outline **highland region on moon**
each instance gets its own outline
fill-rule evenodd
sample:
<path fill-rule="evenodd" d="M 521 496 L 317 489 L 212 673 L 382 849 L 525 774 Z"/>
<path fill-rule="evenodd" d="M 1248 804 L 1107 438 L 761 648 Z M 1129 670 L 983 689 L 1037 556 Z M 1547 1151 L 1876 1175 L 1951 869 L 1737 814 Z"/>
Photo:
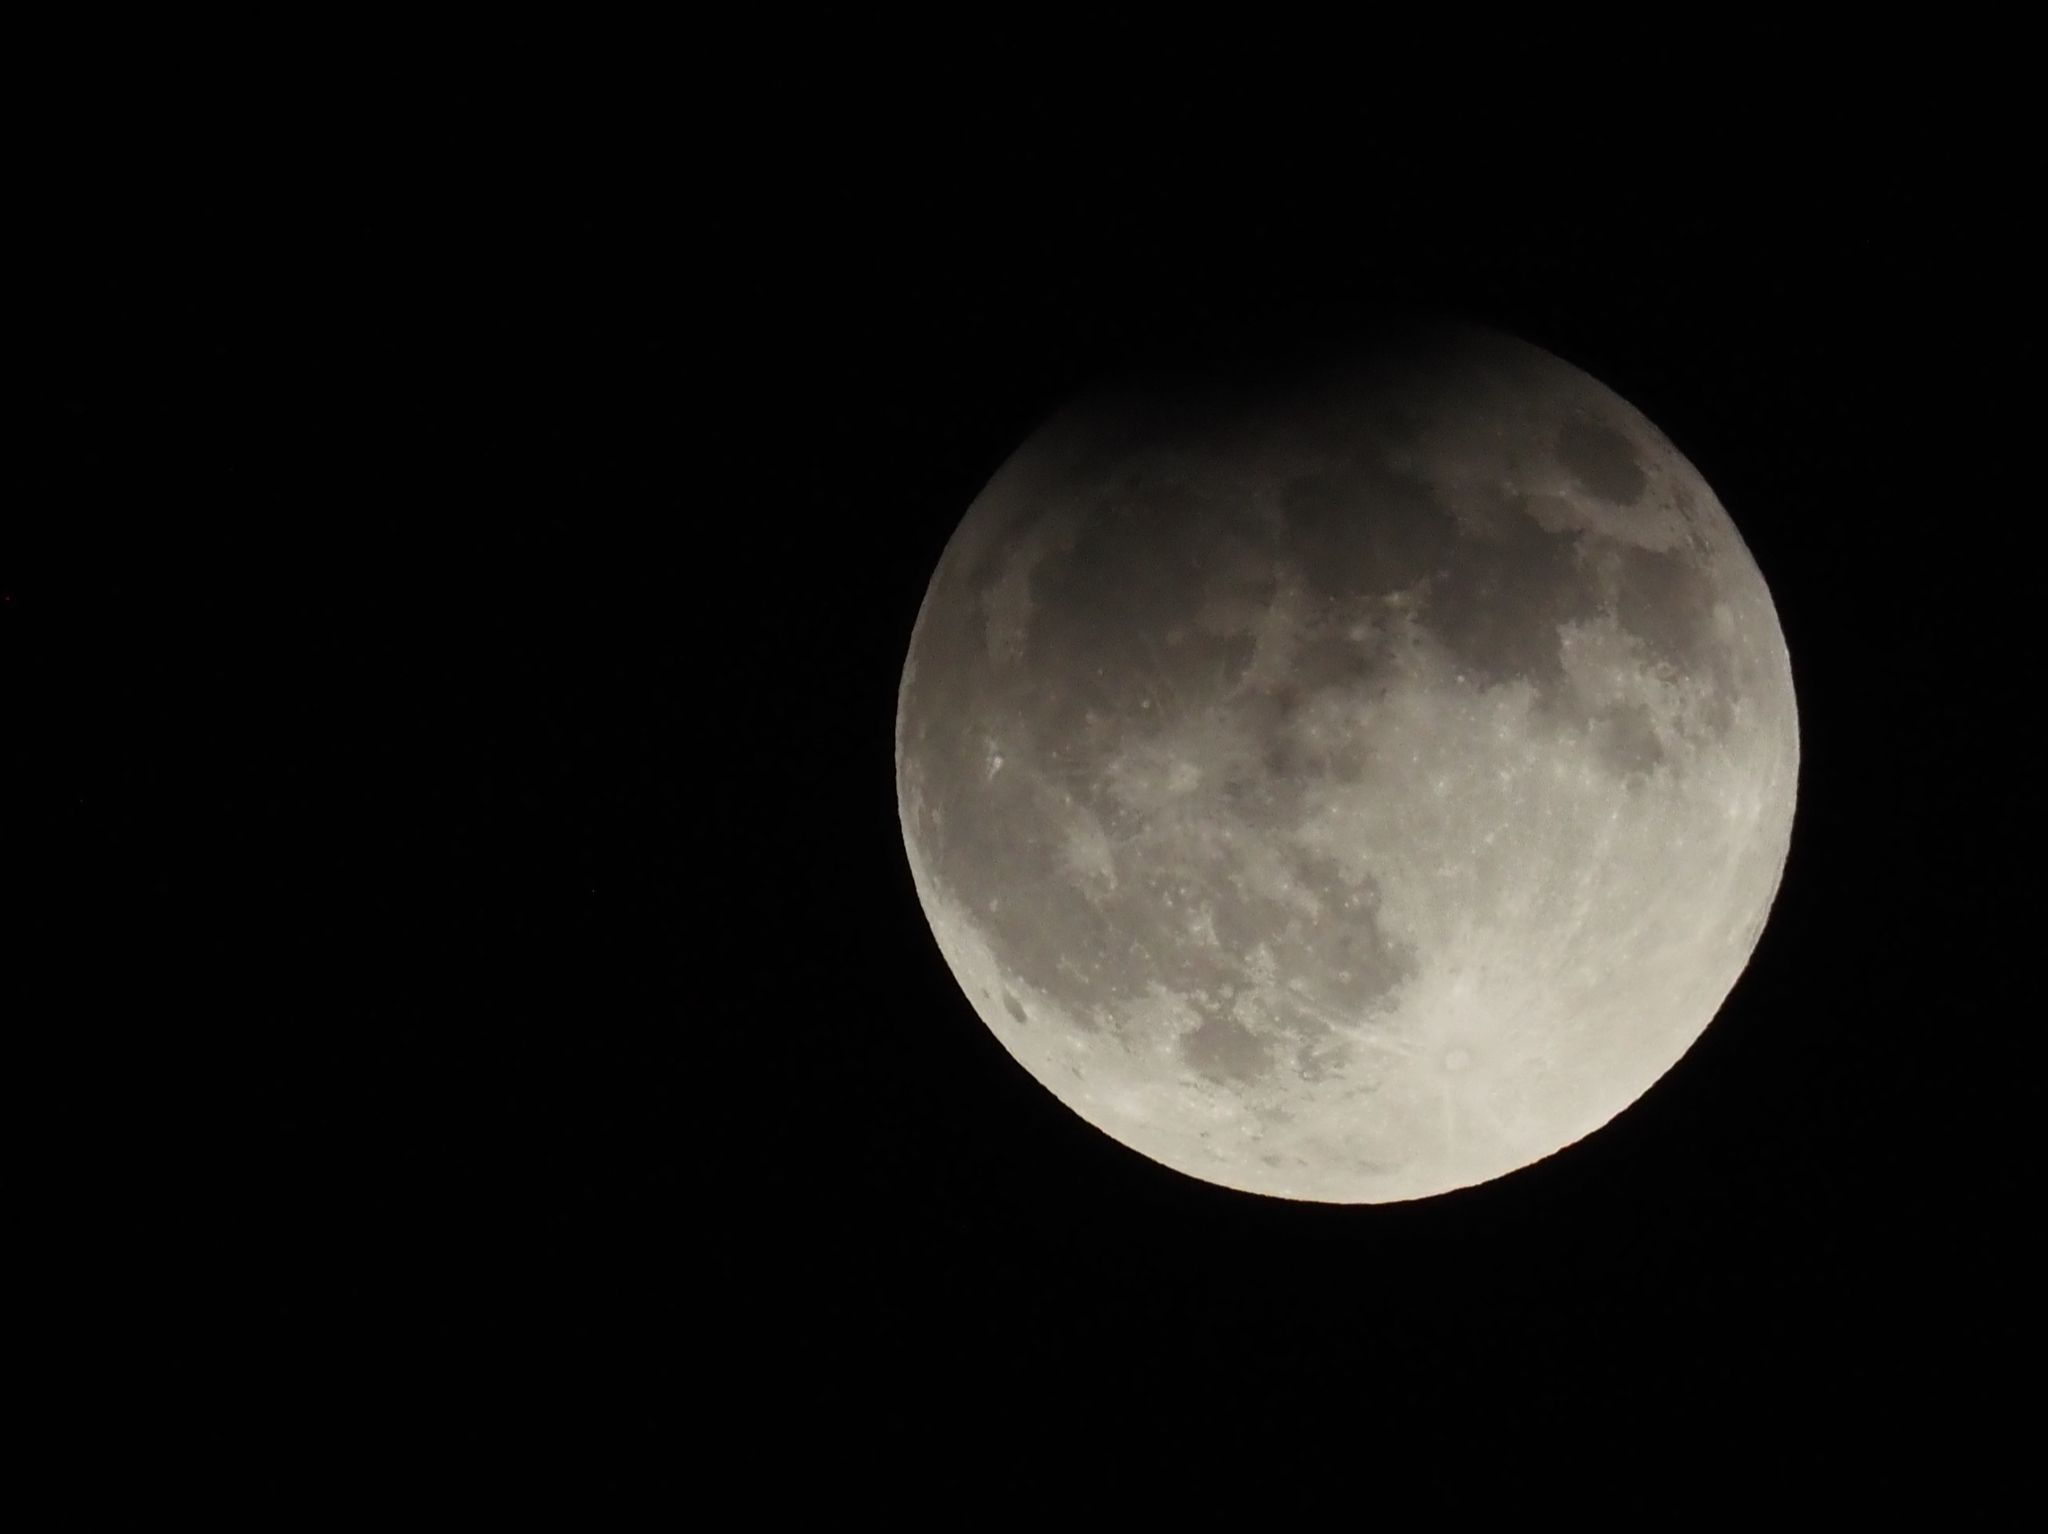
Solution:
<path fill-rule="evenodd" d="M 1728 516 L 1692 466 L 1637 411 L 1579 370 L 1528 345 L 1481 332 L 1448 330 L 1401 349 L 1242 385 L 1166 381 L 1097 393 L 1059 415 L 1019 450 L 971 507 L 933 575 L 904 666 L 897 721 L 898 806 L 915 884 L 941 950 L 979 1015 L 1018 1061 L 1067 1105 L 1125 1145 L 1192 1176 L 1252 1192 L 1344 1203 L 1416 1198 L 1500 1176 L 1582 1138 L 1641 1096 L 1704 1030 L 1749 959 L 1784 868 L 1796 788 L 1797 726 L 1788 657 L 1768 590 Z"/>

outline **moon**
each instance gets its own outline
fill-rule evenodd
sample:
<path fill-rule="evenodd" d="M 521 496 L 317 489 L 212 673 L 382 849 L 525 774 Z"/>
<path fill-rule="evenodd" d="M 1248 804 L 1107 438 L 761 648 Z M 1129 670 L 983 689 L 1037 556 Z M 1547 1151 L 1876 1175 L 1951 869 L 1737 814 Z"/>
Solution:
<path fill-rule="evenodd" d="M 1615 1118 L 1673 1066 L 1709 1024 L 1752 955 L 1785 868 L 1800 750 L 1789 654 L 1769 590 L 1734 524 L 1701 476 L 1642 414 L 1574 365 L 1503 334 L 1443 326 L 1317 361 L 1099 387 L 1045 423 L 996 473 L 947 544 L 917 615 L 900 684 L 895 738 L 898 811 L 914 885 L 941 952 L 979 1017 L 1018 1063 L 1080 1117 L 1132 1150 L 1191 1177 L 1264 1196 L 1347 1204 L 1420 1199 L 1503 1176 L 1571 1145 Z"/>

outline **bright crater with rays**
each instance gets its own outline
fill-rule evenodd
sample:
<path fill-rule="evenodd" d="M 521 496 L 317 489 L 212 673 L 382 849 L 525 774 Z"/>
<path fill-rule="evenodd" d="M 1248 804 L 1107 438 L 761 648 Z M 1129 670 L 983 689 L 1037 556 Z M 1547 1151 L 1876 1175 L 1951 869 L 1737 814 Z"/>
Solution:
<path fill-rule="evenodd" d="M 898 800 L 909 864 L 940 949 L 978 1014 L 1012 1055 L 1072 1110 L 1125 1145 L 1194 1177 L 1262 1194 L 1337 1202 L 1407 1200 L 1481 1182 L 1541 1159 L 1609 1122 L 1667 1071 L 1710 1022 L 1751 955 L 1785 866 L 1799 748 L 1789 660 L 1768 589 L 1729 517 L 1696 472 L 1641 414 L 1582 372 L 1539 350 L 1489 333 L 1444 330 L 1353 358 L 1235 384 L 1165 380 L 1092 395 L 1058 416 L 1015 453 L 969 510 L 934 574 L 910 642 L 896 720 Z"/>

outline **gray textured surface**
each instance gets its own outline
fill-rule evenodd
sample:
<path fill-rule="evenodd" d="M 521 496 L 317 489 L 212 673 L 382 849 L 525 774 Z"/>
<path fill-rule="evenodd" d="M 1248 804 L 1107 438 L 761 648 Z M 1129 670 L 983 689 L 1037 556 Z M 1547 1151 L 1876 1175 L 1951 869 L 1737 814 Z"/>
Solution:
<path fill-rule="evenodd" d="M 1082 401 L 1034 435 L 977 498 L 939 563 L 915 627 L 899 698 L 898 807 L 917 888 L 943 953 L 983 1021 L 1032 1074 L 1085 1119 L 1136 1150 L 1194 1176 L 1259 1193 L 1351 1203 L 1418 1197 L 1502 1175 L 1582 1137 L 1637 1099 L 1703 1031 L 1751 954 L 1784 866 L 1796 790 L 1797 726 L 1787 653 L 1767 589 L 1728 517 L 1692 467 L 1629 405 L 1576 369 L 1521 342 L 1461 330 L 1398 354 L 1241 387 L 1145 386 Z"/>

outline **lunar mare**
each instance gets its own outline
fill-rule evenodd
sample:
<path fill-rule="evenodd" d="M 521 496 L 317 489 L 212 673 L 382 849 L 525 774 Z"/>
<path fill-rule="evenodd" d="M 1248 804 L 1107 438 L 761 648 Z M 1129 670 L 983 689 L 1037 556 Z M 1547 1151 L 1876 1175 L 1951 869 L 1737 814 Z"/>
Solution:
<path fill-rule="evenodd" d="M 942 953 L 983 1022 L 1030 1073 L 1088 1122 L 1154 1160 L 1203 1180 L 1262 1194 L 1343 1203 L 1414 1199 L 1499 1177 L 1583 1138 L 1643 1094 L 1704 1031 L 1749 959 L 1783 873 L 1795 798 L 1799 739 L 1789 660 L 1769 591 L 1729 517 L 1691 464 L 1624 400 L 1563 360 L 1496 334 L 1448 330 L 1402 347 L 1235 384 L 1158 382 L 1096 393 L 1051 420 L 1006 463 L 970 508 L 938 564 L 915 624 L 898 696 L 898 808 L 915 885 Z"/>

